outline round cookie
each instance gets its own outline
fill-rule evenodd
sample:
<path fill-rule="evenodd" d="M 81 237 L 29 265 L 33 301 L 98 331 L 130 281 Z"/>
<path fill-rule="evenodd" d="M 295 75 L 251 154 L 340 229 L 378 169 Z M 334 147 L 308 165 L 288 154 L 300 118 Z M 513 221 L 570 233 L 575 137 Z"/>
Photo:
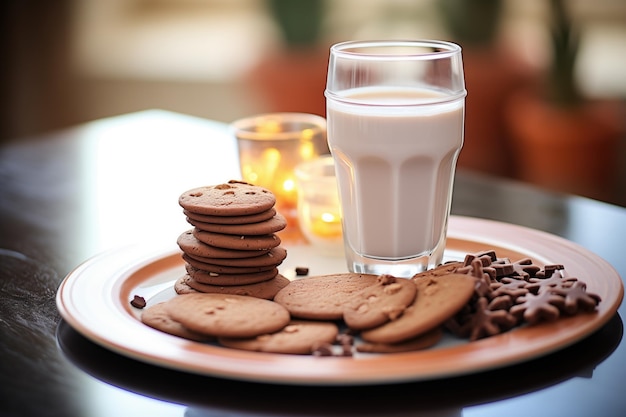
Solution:
<path fill-rule="evenodd" d="M 166 307 L 171 317 L 185 327 L 195 332 L 222 337 L 247 338 L 278 331 L 285 327 L 290 321 L 289 313 L 285 308 L 274 302 L 253 297 L 221 294 L 189 294 L 176 296 L 166 302 Z"/>
<path fill-rule="evenodd" d="M 187 273 L 192 279 L 200 284 L 206 284 L 216 286 L 228 286 L 247 285 L 259 283 L 269 280 L 277 276 L 278 272 L 277 267 L 267 271 L 253 272 L 242 274 L 235 274 L 213 273 L 201 270 L 196 268 L 191 265 L 187 264 L 186 269 Z"/>
<path fill-rule="evenodd" d="M 226 249 L 212 246 L 198 240 L 194 235 L 193 230 L 189 230 L 182 233 L 177 239 L 177 243 L 180 249 L 187 254 L 209 258 L 224 259 L 236 259 L 257 257 L 264 254 L 267 254 L 271 250 L 238 250 Z"/>
<path fill-rule="evenodd" d="M 236 216 L 256 214 L 266 211 L 272 208 L 276 202 L 275 196 L 267 189 L 240 181 L 231 180 L 228 183 L 195 188 L 182 193 L 179 198 L 179 203 L 182 208 L 193 213 L 208 215 L 225 216 Z"/>
<path fill-rule="evenodd" d="M 238 338 L 219 338 L 218 342 L 224 346 L 231 348 L 262 352 L 289 354 L 310 354 L 316 345 L 320 343 L 333 343 L 337 337 L 338 329 L 336 325 L 331 322 L 292 320 L 288 325 L 278 332 L 260 335 L 253 338 L 244 339 Z"/>
<path fill-rule="evenodd" d="M 269 219 L 261 222 L 245 224 L 240 224 L 226 225 L 222 224 L 201 222 L 188 218 L 187 221 L 198 229 L 209 232 L 233 235 L 244 235 L 248 236 L 267 235 L 283 230 L 287 224 L 286 220 L 281 214 L 277 214 Z"/>
<path fill-rule="evenodd" d="M 165 302 L 162 302 L 151 306 L 143 310 L 141 316 L 141 321 L 145 324 L 153 328 L 169 334 L 191 340 L 203 342 L 215 339 L 210 336 L 192 331 L 183 326 L 178 322 L 172 319 L 166 307 Z"/>
<path fill-rule="evenodd" d="M 277 268 L 273 265 L 265 266 L 241 267 L 237 266 L 230 266 L 216 265 L 197 260 L 185 254 L 181 255 L 185 261 L 196 270 L 203 271 L 214 274 L 239 274 L 237 275 L 253 274 L 259 272 L 269 271 Z"/>
<path fill-rule="evenodd" d="M 416 296 L 417 288 L 414 282 L 408 279 L 396 278 L 389 275 L 382 275 L 377 278 L 378 282 L 354 293 L 345 303 L 343 313 L 343 318 L 350 329 L 361 330 L 378 326 L 395 319 L 402 315 L 405 309 L 412 304 Z"/>
<path fill-rule="evenodd" d="M 407 308 L 402 316 L 381 326 L 361 332 L 361 336 L 365 341 L 375 343 L 397 343 L 420 335 L 440 325 L 461 309 L 470 299 L 474 292 L 475 278 L 462 274 L 454 274 L 435 276 L 425 274 L 414 281 L 417 287 L 417 295 L 413 304 Z"/>
<path fill-rule="evenodd" d="M 280 245 L 281 241 L 279 237 L 273 234 L 257 236 L 235 235 L 228 235 L 198 230 L 197 228 L 193 230 L 193 235 L 200 241 L 208 245 L 220 248 L 229 249 L 240 251 L 269 250 Z"/>
<path fill-rule="evenodd" d="M 413 280 L 419 279 L 423 277 L 430 276 L 440 276 L 455 273 L 458 268 L 463 267 L 463 262 L 457 261 L 451 261 L 453 262 L 448 262 L 440 265 L 434 268 L 417 274 L 412 277 Z"/>
<path fill-rule="evenodd" d="M 257 214 L 236 216 L 219 216 L 205 215 L 191 212 L 187 210 L 183 210 L 183 214 L 190 219 L 199 222 L 220 224 L 227 225 L 243 224 L 256 223 L 270 219 L 276 215 L 275 207 L 268 210 Z"/>
<path fill-rule="evenodd" d="M 284 305 L 294 317 L 305 319 L 322 320 L 338 320 L 343 317 L 344 303 L 352 294 L 366 287 L 373 285 L 377 282 L 377 275 L 350 273 L 342 273 L 307 277 L 292 281 L 274 297 L 274 301 Z"/>
<path fill-rule="evenodd" d="M 282 275 L 278 274 L 273 278 L 262 282 L 251 284 L 226 286 L 203 284 L 198 282 L 188 275 L 184 276 L 184 283 L 190 287 L 200 292 L 204 293 L 231 294 L 271 300 L 280 290 L 288 285 L 290 281 Z"/>
<path fill-rule="evenodd" d="M 269 252 L 259 251 L 263 254 L 254 257 L 242 258 L 238 259 L 232 258 L 219 258 L 203 257 L 187 252 L 186 253 L 188 256 L 198 261 L 215 265 L 229 266 L 248 267 L 273 266 L 275 267 L 281 264 L 286 258 L 287 254 L 287 250 L 281 246 L 276 246 L 278 247 L 272 248 Z"/>
<path fill-rule="evenodd" d="M 182 295 L 182 294 L 186 294 L 199 293 L 199 291 L 195 289 L 190 287 L 187 283 L 187 281 L 189 277 L 188 275 L 184 275 L 179 278 L 176 281 L 174 285 L 174 289 L 176 293 Z"/>
<path fill-rule="evenodd" d="M 441 340 L 443 333 L 442 328 L 438 327 L 424 334 L 408 340 L 394 344 L 378 343 L 363 343 L 357 344 L 356 349 L 358 352 L 371 353 L 396 353 L 413 351 L 426 349 L 435 345 Z"/>

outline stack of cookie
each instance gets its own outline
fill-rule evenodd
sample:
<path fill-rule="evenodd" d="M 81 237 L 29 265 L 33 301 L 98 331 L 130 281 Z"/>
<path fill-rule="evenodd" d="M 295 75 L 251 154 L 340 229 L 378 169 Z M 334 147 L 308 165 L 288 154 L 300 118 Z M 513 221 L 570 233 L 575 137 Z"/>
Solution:
<path fill-rule="evenodd" d="M 276 200 L 274 195 L 266 189 L 243 182 L 231 180 L 227 183 L 197 188 L 185 192 L 178 198 L 188 222 L 194 227 L 180 235 L 177 242 L 182 251 L 187 273 L 175 284 L 177 293 L 198 292 L 245 295 L 268 299 L 272 299 L 276 292 L 288 284 L 289 280 L 279 274 L 278 267 L 286 257 L 286 250 L 280 246 L 282 240 L 275 234 L 286 227 L 286 219 L 274 209 Z"/>

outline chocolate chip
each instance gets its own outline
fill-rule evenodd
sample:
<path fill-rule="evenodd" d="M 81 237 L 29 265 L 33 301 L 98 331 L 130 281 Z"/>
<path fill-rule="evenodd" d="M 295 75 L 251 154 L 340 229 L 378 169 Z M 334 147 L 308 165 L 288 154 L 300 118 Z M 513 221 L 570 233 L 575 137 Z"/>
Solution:
<path fill-rule="evenodd" d="M 296 267 L 295 270 L 296 275 L 299 276 L 303 276 L 308 275 L 309 271 L 309 268 L 307 267 Z"/>
<path fill-rule="evenodd" d="M 341 356 L 348 357 L 349 357 L 353 356 L 353 352 L 352 345 L 342 345 L 341 348 L 342 348 L 341 352 Z"/>
<path fill-rule="evenodd" d="M 336 340 L 340 345 L 352 345 L 354 342 L 354 338 L 351 334 L 342 333 L 337 335 Z"/>
<path fill-rule="evenodd" d="M 551 278 L 557 271 L 561 271 L 564 270 L 564 266 L 560 264 L 557 264 L 553 265 L 547 265 L 545 266 L 543 271 L 539 271 L 539 273 L 537 273 L 537 277 Z"/>
<path fill-rule="evenodd" d="M 500 278 L 514 274 L 516 271 L 514 265 L 510 263 L 504 263 L 500 264 L 492 264 L 491 268 L 492 267 L 495 271 L 496 273 L 496 278 Z"/>
<path fill-rule="evenodd" d="M 134 307 L 139 309 L 143 309 L 146 305 L 146 302 L 144 298 L 140 296 L 136 295 L 135 294 L 133 300 L 131 300 L 130 304 Z"/>
<path fill-rule="evenodd" d="M 327 343 L 319 343 L 314 346 L 312 352 L 313 356 L 333 356 L 333 352 L 332 345 L 331 345 Z"/>

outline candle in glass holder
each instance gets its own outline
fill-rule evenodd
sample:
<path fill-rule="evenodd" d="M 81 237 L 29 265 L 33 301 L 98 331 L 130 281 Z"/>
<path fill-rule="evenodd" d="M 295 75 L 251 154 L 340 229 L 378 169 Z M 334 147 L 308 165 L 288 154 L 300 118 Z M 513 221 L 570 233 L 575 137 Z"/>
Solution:
<path fill-rule="evenodd" d="M 333 158 L 328 155 L 298 165 L 295 170 L 298 188 L 298 217 L 301 230 L 308 241 L 314 246 L 319 248 L 325 253 L 341 256 L 343 252 L 343 244 L 341 214 Z"/>
<path fill-rule="evenodd" d="M 328 153 L 326 138 L 326 122 L 323 117 L 311 114 L 299 113 L 275 113 L 255 116 L 233 122 L 231 126 L 237 139 L 241 173 L 244 181 L 267 188 L 275 194 L 277 200 L 276 207 L 279 212 L 287 218 L 288 224 L 296 221 L 298 192 L 294 170 L 298 164 Z"/>

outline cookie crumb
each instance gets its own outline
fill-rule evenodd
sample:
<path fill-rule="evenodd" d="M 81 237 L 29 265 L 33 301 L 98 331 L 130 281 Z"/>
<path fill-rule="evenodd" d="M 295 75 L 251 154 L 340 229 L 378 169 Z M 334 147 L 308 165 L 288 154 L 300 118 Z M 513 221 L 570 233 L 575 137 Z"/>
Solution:
<path fill-rule="evenodd" d="M 379 276 L 378 276 L 377 280 L 383 285 L 387 285 L 392 284 L 396 282 L 396 277 L 393 276 L 388 274 L 383 274 Z"/>
<path fill-rule="evenodd" d="M 282 330 L 286 333 L 296 333 L 299 331 L 299 327 L 296 325 L 288 325 Z"/>
<path fill-rule="evenodd" d="M 146 307 L 146 300 L 142 297 L 138 295 L 134 295 L 133 300 L 130 301 L 130 304 L 134 307 L 140 309 L 142 309 Z"/>

